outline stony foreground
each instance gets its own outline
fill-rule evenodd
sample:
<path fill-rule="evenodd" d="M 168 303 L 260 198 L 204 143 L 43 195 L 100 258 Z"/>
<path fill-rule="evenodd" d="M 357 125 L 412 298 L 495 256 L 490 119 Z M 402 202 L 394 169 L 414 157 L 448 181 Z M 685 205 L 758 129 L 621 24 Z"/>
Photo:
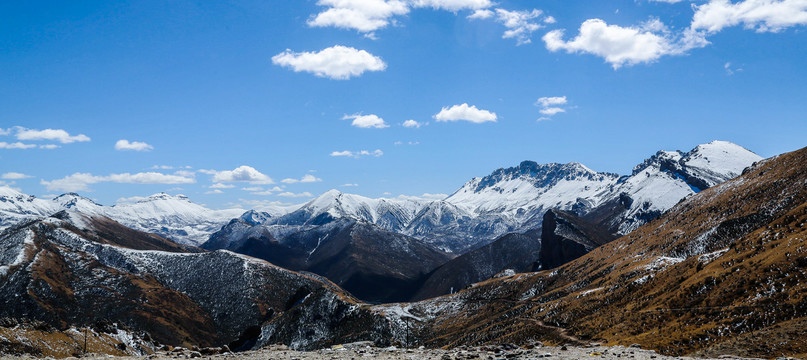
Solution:
<path fill-rule="evenodd" d="M 651 359 L 659 360 L 670 359 L 704 359 L 700 358 L 666 356 L 658 354 L 654 351 L 631 347 L 616 346 L 612 347 L 599 346 L 585 347 L 561 347 L 541 346 L 529 349 L 512 346 L 485 346 L 473 348 L 460 348 L 448 350 L 436 349 L 422 349 L 378 348 L 360 344 L 347 344 L 328 349 L 304 352 L 292 350 L 284 346 L 274 346 L 254 351 L 208 355 L 203 355 L 197 351 L 180 348 L 169 351 L 162 351 L 146 356 L 117 357 L 108 355 L 96 354 L 81 357 L 81 359 L 188 359 L 192 358 L 205 359 L 234 359 L 319 360 L 323 359 L 344 360 L 373 359 L 406 360 L 412 359 L 459 360 L 471 359 L 490 360 L 505 359 L 509 360 L 532 359 Z M 15 360 L 30 359 L 32 357 L 7 357 L 2 358 Z M 718 359 L 748 359 L 724 355 Z"/>

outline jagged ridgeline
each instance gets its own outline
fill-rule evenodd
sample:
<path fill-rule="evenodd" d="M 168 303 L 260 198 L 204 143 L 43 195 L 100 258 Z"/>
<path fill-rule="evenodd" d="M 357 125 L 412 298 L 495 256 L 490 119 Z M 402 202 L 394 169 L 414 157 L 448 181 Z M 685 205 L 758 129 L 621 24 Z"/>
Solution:
<path fill-rule="evenodd" d="M 0 240 L 0 317 L 37 320 L 59 329 L 90 326 L 100 323 L 116 323 L 163 344 L 207 346 L 230 345 L 235 348 L 245 344 L 253 344 L 262 324 L 297 306 L 301 301 L 326 296 L 334 303 L 346 307 L 355 306 L 359 302 L 326 280 L 286 270 L 263 261 L 226 251 L 206 252 L 200 249 L 177 244 L 155 235 L 129 229 L 107 218 L 70 211 L 62 211 L 52 216 L 25 221 L 3 231 Z"/>
<path fill-rule="evenodd" d="M 392 333 L 401 332 L 409 318 L 419 343 L 428 346 L 448 346 L 496 343 L 524 343 L 536 339 L 553 343 L 592 341 L 627 345 L 635 343 L 670 354 L 720 355 L 725 354 L 766 357 L 807 354 L 807 340 L 804 330 L 807 325 L 807 152 L 806 148 L 759 162 L 738 178 L 702 191 L 678 204 L 659 218 L 560 267 L 550 271 L 506 276 L 479 283 L 456 294 L 404 305 L 381 305 L 370 308 L 378 316 L 388 318 Z M 285 316 L 265 327 L 266 341 L 280 340 L 305 345 L 305 339 L 285 334 L 278 336 L 278 330 L 305 325 Z"/>
<path fill-rule="evenodd" d="M 657 217 L 684 198 L 711 186 L 739 175 L 744 168 L 761 159 L 758 155 L 732 143 L 717 141 L 687 151 L 661 151 L 636 166 L 630 175 L 620 176 L 615 174 L 596 172 L 579 163 L 559 164 L 542 164 L 526 161 L 515 167 L 498 169 L 488 176 L 473 179 L 444 200 L 430 201 L 415 199 L 373 199 L 332 190 L 288 213 L 274 216 L 249 212 L 233 220 L 213 235 L 202 247 L 212 250 L 225 249 L 254 256 L 294 270 L 311 271 L 327 277 L 362 299 L 371 302 L 384 302 L 423 299 L 460 290 L 472 283 L 483 281 L 506 269 L 522 272 L 541 268 L 541 228 L 546 211 L 556 209 L 580 218 L 576 223 L 599 229 L 586 234 L 598 237 L 572 256 L 559 250 L 547 264 L 554 266 L 562 264 Z M 371 261 L 375 258 L 384 258 L 383 262 Z"/>
<path fill-rule="evenodd" d="M 71 193 L 46 201 L 3 187 L 0 196 L 0 252 L 0 317 L 41 321 L 58 330 L 111 322 L 161 343 L 246 348 L 281 342 L 303 350 L 366 339 L 378 345 L 407 344 L 434 346 L 532 341 L 638 343 L 676 354 L 736 347 L 753 354 L 795 353 L 802 343 L 790 340 L 805 315 L 800 294 L 804 260 L 800 229 L 804 221 L 801 213 L 787 213 L 804 208 L 804 150 L 765 160 L 738 145 L 714 141 L 687 152 L 663 150 L 635 167 L 631 175 L 600 174 L 580 164 L 538 164 L 530 161 L 472 180 L 444 200 L 371 199 L 332 190 L 301 206 L 267 211 L 211 211 L 183 197 L 160 194 L 132 203 L 106 207 Z M 769 352 L 735 342 L 776 335 L 783 345 Z M 406 304 L 369 305 L 404 300 L 423 300 Z M 688 318 L 675 312 L 695 308 Z M 755 163 L 744 175 L 721 185 Z M 198 249 L 196 244 L 217 229 Z M 768 308 L 782 304 L 782 311 Z"/>

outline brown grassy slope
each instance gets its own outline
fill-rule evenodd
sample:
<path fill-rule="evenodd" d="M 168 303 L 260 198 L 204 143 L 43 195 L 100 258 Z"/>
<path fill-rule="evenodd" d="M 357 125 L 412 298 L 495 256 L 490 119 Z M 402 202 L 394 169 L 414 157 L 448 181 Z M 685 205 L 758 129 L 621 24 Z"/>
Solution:
<path fill-rule="evenodd" d="M 548 338 L 546 324 L 561 325 L 579 337 L 623 344 L 638 343 L 669 353 L 679 354 L 727 346 L 724 350 L 759 356 L 807 353 L 807 334 L 796 325 L 807 319 L 807 193 L 807 148 L 765 160 L 737 179 L 704 191 L 682 202 L 660 218 L 615 241 L 553 271 L 488 281 L 444 301 L 460 301 L 459 310 L 446 311 L 451 316 L 439 316 L 430 326 L 435 336 L 428 342 L 433 345 L 519 340 L 529 337 Z M 771 343 L 749 342 L 730 344 L 747 334 L 771 332 L 782 335 Z"/>

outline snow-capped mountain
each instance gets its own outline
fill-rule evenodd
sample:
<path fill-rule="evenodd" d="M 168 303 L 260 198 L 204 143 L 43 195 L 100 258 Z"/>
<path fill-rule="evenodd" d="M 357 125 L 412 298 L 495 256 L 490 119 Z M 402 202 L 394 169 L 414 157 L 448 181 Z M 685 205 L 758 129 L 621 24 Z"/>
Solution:
<path fill-rule="evenodd" d="M 550 209 L 565 210 L 602 224 L 621 236 L 655 218 L 687 196 L 737 176 L 744 168 L 762 158 L 743 147 L 724 141 L 715 141 L 697 147 L 689 152 L 675 151 L 660 151 L 635 167 L 632 174 L 623 176 L 611 173 L 594 171 L 579 163 L 557 164 L 541 164 L 531 161 L 525 161 L 515 167 L 499 169 L 484 177 L 472 179 L 446 199 L 435 201 L 392 199 L 373 199 L 331 190 L 285 215 L 270 219 L 263 223 L 276 238 L 342 218 L 350 218 L 370 222 L 389 230 L 412 236 L 450 252 L 461 253 L 488 243 L 509 232 L 523 232 L 540 227 L 544 213 Z"/>
<path fill-rule="evenodd" d="M 735 177 L 745 168 L 763 158 L 740 146 L 726 141 L 716 141 L 696 147 L 689 152 L 673 151 L 660 151 L 634 168 L 633 174 L 625 176 L 594 171 L 579 163 L 559 164 L 542 164 L 526 161 L 516 167 L 497 170 L 485 177 L 472 179 L 443 202 L 454 205 L 452 215 L 463 214 L 465 221 L 453 224 L 449 235 L 417 217 L 405 231 L 447 249 L 461 250 L 463 246 L 472 247 L 475 241 L 491 240 L 508 232 L 521 232 L 540 227 L 542 216 L 549 209 L 558 209 L 572 212 L 582 216 L 595 212 L 607 220 L 605 224 L 622 236 L 661 214 L 684 198 L 704 189 Z M 429 213 L 431 207 L 447 208 L 443 203 L 431 203 L 420 213 Z M 441 235 L 435 238 L 427 234 L 434 231 Z"/>
<path fill-rule="evenodd" d="M 321 225 L 340 218 L 348 218 L 370 222 L 390 231 L 400 231 L 413 219 L 415 215 L 429 201 L 414 199 L 389 199 L 385 198 L 373 199 L 357 195 L 343 193 L 337 190 L 331 190 L 304 204 L 296 210 L 270 220 L 266 224 L 274 225 L 301 226 Z"/>
<path fill-rule="evenodd" d="M 134 203 L 127 203 L 110 206 L 103 206 L 87 198 L 74 193 L 67 193 L 50 200 L 41 199 L 21 193 L 8 187 L 0 187 L 0 229 L 5 228 L 23 219 L 38 216 L 47 216 L 61 210 L 74 210 L 85 214 L 106 216 L 131 228 L 164 236 L 179 243 L 197 245 L 207 240 L 210 235 L 231 219 L 240 215 L 245 211 L 240 209 L 212 210 L 193 202 L 185 195 L 171 195 L 164 193 L 155 194 Z"/>

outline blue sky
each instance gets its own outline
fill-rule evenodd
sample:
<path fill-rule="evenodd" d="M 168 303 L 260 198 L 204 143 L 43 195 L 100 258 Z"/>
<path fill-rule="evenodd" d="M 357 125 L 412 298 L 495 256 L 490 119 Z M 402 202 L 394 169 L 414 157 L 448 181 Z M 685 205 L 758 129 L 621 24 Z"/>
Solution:
<path fill-rule="evenodd" d="M 0 182 L 39 197 L 75 191 L 105 204 L 162 191 L 187 194 L 195 201 L 216 208 L 302 202 L 331 188 L 372 197 L 452 193 L 469 179 L 528 159 L 540 162 L 580 162 L 593 169 L 623 174 L 657 150 L 685 150 L 715 139 L 733 141 L 765 157 L 805 147 L 807 100 L 807 2 L 794 0 L 650 1 L 324 0 L 319 1 L 7 2 L 0 4 Z"/>

